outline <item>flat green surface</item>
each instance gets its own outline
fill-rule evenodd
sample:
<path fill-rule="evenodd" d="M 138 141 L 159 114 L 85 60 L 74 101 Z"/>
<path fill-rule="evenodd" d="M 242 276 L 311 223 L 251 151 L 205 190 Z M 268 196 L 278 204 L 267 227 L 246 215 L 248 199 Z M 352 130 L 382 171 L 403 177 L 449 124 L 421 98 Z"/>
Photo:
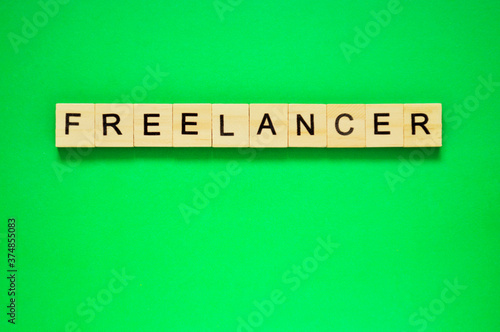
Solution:
<path fill-rule="evenodd" d="M 500 331 L 499 123 L 500 119 L 500 3 L 496 1 L 402 1 L 397 7 L 386 1 L 163 1 L 100 1 L 69 1 L 47 16 L 37 2 L 3 1 L 0 5 L 0 157 L 0 183 L 1 331 L 302 331 Z M 96 102 L 321 103 L 370 103 L 441 102 L 443 106 L 443 147 L 439 149 L 287 149 L 139 148 L 55 149 L 55 104 Z M 7 323 L 7 218 L 16 218 L 17 245 L 16 326 Z M 372 15 L 388 8 L 394 12 L 380 25 Z M 144 79 L 151 83 L 151 71 L 157 71 L 153 86 L 144 87 Z M 364 38 L 358 32 L 367 28 L 370 34 Z M 124 280 L 115 277 L 123 272 L 129 276 Z"/>

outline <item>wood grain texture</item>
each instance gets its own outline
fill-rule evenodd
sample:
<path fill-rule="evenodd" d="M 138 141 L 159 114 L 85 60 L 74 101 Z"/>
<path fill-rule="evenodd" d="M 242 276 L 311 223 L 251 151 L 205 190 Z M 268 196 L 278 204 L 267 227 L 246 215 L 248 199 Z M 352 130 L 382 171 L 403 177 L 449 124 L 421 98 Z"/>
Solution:
<path fill-rule="evenodd" d="M 95 104 L 95 147 L 134 147 L 134 140 L 133 136 L 134 132 L 133 123 L 133 104 Z M 105 119 L 108 124 L 114 124 L 118 130 L 115 130 L 114 127 L 109 125 L 105 128 L 104 123 Z"/>
<path fill-rule="evenodd" d="M 64 104 L 56 104 L 56 147 L 130 147 L 134 146 L 169 147 L 364 147 L 442 147 L 442 105 L 438 103 L 420 104 L 225 104 Z"/>
<path fill-rule="evenodd" d="M 364 104 L 327 104 L 327 111 L 328 135 L 328 147 L 366 147 L 366 112 Z"/>
<path fill-rule="evenodd" d="M 141 147 L 169 147 L 173 146 L 172 129 L 172 104 L 134 104 L 134 146 Z M 145 130 L 145 119 L 146 121 L 146 133 Z M 152 133 L 157 133 L 159 134 L 152 135 Z"/>
<path fill-rule="evenodd" d="M 404 104 L 404 147 L 438 147 L 442 146 L 442 105 L 438 103 L 431 103 L 427 104 Z M 412 113 L 415 123 L 426 121 L 424 127 L 427 129 L 428 133 L 420 125 L 412 126 Z M 425 118 L 419 114 L 423 114 L 428 118 Z"/>
<path fill-rule="evenodd" d="M 403 104 L 366 104 L 366 147 L 403 147 L 404 140 L 403 131 Z"/>
<path fill-rule="evenodd" d="M 212 144 L 212 139 L 211 104 L 173 104 L 173 147 L 210 147 Z"/>
<path fill-rule="evenodd" d="M 249 104 L 212 104 L 212 147 L 249 147 Z M 223 124 L 222 132 L 221 129 L 221 124 Z"/>
<path fill-rule="evenodd" d="M 326 108 L 326 104 L 290 104 L 288 114 L 288 147 L 326 147 L 327 141 L 327 131 Z M 303 122 L 307 124 L 307 129 Z"/>
<path fill-rule="evenodd" d="M 95 127 L 94 125 L 95 121 L 94 116 L 95 108 L 95 104 L 56 104 L 56 147 L 95 147 Z M 66 124 L 67 120 L 69 124 L 67 134 L 66 131 Z"/>
<path fill-rule="evenodd" d="M 288 147 L 288 104 L 250 104 L 250 147 Z M 262 124 L 264 127 L 259 134 L 259 129 Z M 272 129 L 268 128 L 271 124 L 274 130 L 274 134 Z"/>

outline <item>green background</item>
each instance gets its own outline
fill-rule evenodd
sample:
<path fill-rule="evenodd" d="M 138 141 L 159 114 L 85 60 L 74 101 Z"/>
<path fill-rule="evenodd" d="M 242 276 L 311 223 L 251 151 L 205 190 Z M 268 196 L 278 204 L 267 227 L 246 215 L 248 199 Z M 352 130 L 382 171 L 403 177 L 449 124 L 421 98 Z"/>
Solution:
<path fill-rule="evenodd" d="M 373 13 L 388 9 L 389 1 L 206 1 L 69 1 L 44 21 L 43 7 L 35 2 L 4 1 L 0 6 L 0 102 L 1 256 L 1 330 L 62 331 L 76 325 L 80 331 L 158 331 L 162 330 L 241 331 L 500 331 L 499 151 L 500 85 L 482 86 L 482 79 L 500 82 L 499 1 L 402 1 L 385 26 L 376 23 Z M 443 147 L 439 149 L 292 149 L 137 148 L 55 149 L 55 103 L 129 102 L 146 103 L 374 103 L 439 102 L 443 104 Z M 17 218 L 17 325 L 7 324 L 7 218 Z M 314 255 L 321 241 L 332 241 L 339 245 L 321 262 Z M 144 89 L 143 81 L 151 69 L 161 71 L 154 88 Z M 131 276 L 116 293 L 110 293 L 110 283 L 117 285 L 113 271 Z M 86 300 L 99 297 L 106 304 L 91 310 Z M 446 286 L 454 282 L 468 287 L 452 295 Z M 272 311 L 268 302 L 279 290 L 283 293 Z M 341 48 L 348 44 L 358 49 L 347 57 Z M 364 41 L 357 34 L 366 28 L 373 29 Z M 36 33 L 24 26 L 36 22 Z M 296 265 L 310 272 L 296 272 Z M 189 206 L 190 216 L 180 212 Z"/>

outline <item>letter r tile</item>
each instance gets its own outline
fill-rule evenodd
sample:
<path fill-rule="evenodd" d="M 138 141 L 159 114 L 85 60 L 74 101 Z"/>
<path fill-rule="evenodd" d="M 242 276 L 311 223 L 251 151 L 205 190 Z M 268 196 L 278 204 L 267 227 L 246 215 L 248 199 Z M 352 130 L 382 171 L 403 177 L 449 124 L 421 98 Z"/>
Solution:
<path fill-rule="evenodd" d="M 96 104 L 95 109 L 95 125 L 96 129 L 95 134 L 95 143 L 96 147 L 134 147 L 134 141 L 133 137 L 134 131 L 133 125 L 134 121 L 133 116 L 133 104 Z"/>

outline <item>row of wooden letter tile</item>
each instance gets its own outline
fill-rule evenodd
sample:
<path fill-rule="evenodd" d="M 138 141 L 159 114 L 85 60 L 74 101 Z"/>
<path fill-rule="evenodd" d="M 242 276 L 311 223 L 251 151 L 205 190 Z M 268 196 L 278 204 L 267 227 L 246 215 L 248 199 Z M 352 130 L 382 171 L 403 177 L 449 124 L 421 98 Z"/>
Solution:
<path fill-rule="evenodd" d="M 442 111 L 441 104 L 177 104 L 56 104 L 56 147 L 121 147 L 144 146 L 169 147 L 349 147 L 400 147 L 441 146 L 442 128 L 441 116 Z"/>

